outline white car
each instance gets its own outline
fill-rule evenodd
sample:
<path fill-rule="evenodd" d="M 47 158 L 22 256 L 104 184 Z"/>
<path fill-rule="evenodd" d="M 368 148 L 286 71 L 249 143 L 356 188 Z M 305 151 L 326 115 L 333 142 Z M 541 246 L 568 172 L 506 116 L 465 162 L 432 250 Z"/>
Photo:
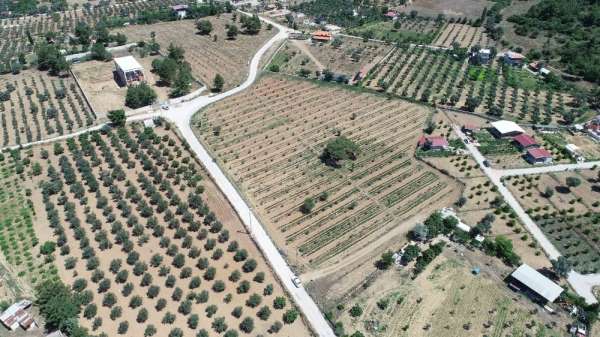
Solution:
<path fill-rule="evenodd" d="M 164 103 L 166 104 L 162 104 L 161 107 L 163 110 L 169 110 L 169 108 L 170 108 L 168 104 Z"/>
<path fill-rule="evenodd" d="M 293 284 L 298 288 L 300 288 L 302 284 L 302 283 L 299 277 L 295 276 L 292 279 Z"/>

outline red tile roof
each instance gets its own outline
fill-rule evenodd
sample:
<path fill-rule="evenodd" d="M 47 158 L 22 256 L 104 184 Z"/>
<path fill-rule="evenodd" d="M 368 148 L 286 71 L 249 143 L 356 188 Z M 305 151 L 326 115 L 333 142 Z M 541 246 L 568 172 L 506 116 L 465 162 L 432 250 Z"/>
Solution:
<path fill-rule="evenodd" d="M 513 140 L 518 143 L 521 147 L 526 148 L 532 146 L 538 145 L 538 144 L 534 138 L 526 134 L 520 134 L 514 137 L 513 136 Z"/>
<path fill-rule="evenodd" d="M 430 137 L 427 137 L 427 142 L 429 146 L 434 147 L 446 147 L 449 145 L 447 141 L 444 137 L 438 136 L 434 136 Z"/>
<path fill-rule="evenodd" d="M 535 159 L 552 158 L 552 154 L 548 151 L 546 149 L 540 148 L 533 148 L 527 150 L 528 155 Z"/>

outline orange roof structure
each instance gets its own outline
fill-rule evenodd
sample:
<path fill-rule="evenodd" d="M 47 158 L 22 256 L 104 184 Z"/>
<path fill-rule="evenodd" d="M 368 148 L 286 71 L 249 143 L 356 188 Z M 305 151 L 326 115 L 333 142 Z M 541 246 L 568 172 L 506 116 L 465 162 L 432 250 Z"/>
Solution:
<path fill-rule="evenodd" d="M 312 39 L 317 40 L 325 41 L 329 41 L 332 39 L 332 35 L 330 32 L 324 31 L 314 31 L 316 32 L 312 33 Z"/>

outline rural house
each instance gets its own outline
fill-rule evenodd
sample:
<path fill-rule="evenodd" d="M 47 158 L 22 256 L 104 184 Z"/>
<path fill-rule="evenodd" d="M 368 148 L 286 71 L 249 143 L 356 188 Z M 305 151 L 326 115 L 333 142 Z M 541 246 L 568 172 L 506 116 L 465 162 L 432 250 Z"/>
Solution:
<path fill-rule="evenodd" d="M 511 121 L 503 120 L 490 123 L 492 127 L 491 132 L 495 137 L 500 138 L 510 137 L 514 137 L 520 134 L 524 133 L 524 130 L 517 124 Z"/>
<path fill-rule="evenodd" d="M 513 137 L 513 140 L 519 149 L 524 150 L 531 148 L 539 147 L 539 145 L 534 138 L 528 135 L 523 133 Z"/>
<path fill-rule="evenodd" d="M 25 330 L 28 331 L 35 329 L 37 326 L 37 324 L 31 315 L 28 312 L 24 311 L 32 305 L 31 301 L 26 300 L 22 300 L 18 302 L 13 304 L 4 311 L 0 316 L 0 320 L 4 326 L 10 330 L 15 330 L 21 327 Z"/>
<path fill-rule="evenodd" d="M 519 53 L 514 52 L 510 51 L 505 52 L 503 58 L 504 63 L 513 66 L 522 66 L 525 61 L 525 56 Z"/>
<path fill-rule="evenodd" d="M 313 33 L 312 34 L 312 40 L 314 41 L 323 42 L 327 42 L 331 40 L 332 38 L 332 33 L 325 31 L 317 31 Z"/>
<path fill-rule="evenodd" d="M 182 4 L 178 4 L 170 7 L 174 14 L 180 19 L 182 19 L 186 17 L 188 8 L 188 5 Z"/>
<path fill-rule="evenodd" d="M 440 136 L 422 136 L 419 140 L 418 144 L 420 148 L 424 149 L 425 150 L 444 150 L 448 149 L 449 145 L 447 140 L 444 137 Z"/>
<path fill-rule="evenodd" d="M 139 82 L 144 81 L 143 67 L 141 66 L 133 56 L 127 56 L 114 59 L 115 66 L 118 79 L 121 85 L 130 85 Z"/>
<path fill-rule="evenodd" d="M 537 302 L 543 305 L 554 302 L 561 294 L 563 292 L 563 288 L 558 285 L 528 265 L 524 264 L 519 267 L 510 275 L 509 286 L 514 289 L 524 292 Z"/>
<path fill-rule="evenodd" d="M 483 48 L 485 49 L 480 49 L 476 54 L 477 59 L 480 64 L 487 64 L 490 62 L 492 53 L 491 54 L 491 50 L 487 48 Z"/>
<path fill-rule="evenodd" d="M 540 147 L 536 147 L 538 148 L 532 148 L 528 149 L 525 155 L 525 158 L 529 163 L 534 164 L 551 164 L 552 162 L 552 156 L 550 152 Z"/>

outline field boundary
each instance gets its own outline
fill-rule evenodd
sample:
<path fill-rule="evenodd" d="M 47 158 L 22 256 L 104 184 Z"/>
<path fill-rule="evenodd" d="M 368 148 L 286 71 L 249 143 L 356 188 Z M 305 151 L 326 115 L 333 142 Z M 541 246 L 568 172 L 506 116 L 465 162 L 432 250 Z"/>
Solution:
<path fill-rule="evenodd" d="M 92 106 L 87 94 L 83 89 L 79 81 L 79 79 L 75 74 L 72 69 L 71 67 L 69 70 L 70 75 L 73 77 L 77 86 L 82 93 L 85 101 L 86 101 L 86 103 L 90 109 L 90 110 L 96 119 L 97 120 L 99 120 L 98 116 L 96 112 Z"/>

